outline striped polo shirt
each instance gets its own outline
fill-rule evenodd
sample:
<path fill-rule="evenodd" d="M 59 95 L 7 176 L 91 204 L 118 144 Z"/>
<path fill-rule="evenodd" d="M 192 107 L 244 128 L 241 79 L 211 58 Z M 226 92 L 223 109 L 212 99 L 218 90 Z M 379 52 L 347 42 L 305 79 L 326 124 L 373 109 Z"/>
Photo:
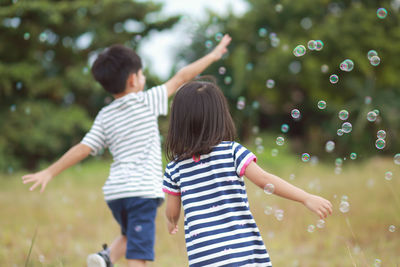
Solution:
<path fill-rule="evenodd" d="M 162 165 L 160 136 L 158 126 L 158 115 L 167 115 L 168 105 L 168 99 L 166 85 L 161 85 L 143 92 L 131 93 L 116 99 L 108 105 L 102 108 L 97 115 L 93 124 L 90 130 L 85 136 L 81 142 L 91 148 L 91 155 L 98 155 L 103 149 L 108 148 L 114 160 L 110 168 L 109 176 L 103 187 L 104 196 L 106 201 L 122 198 L 131 197 L 156 198 L 163 198 L 164 194 L 162 191 Z"/>
<path fill-rule="evenodd" d="M 163 191 L 173 195 L 180 195 L 184 212 L 184 224 L 186 244 L 190 267 L 215 266 L 271 266 L 269 255 L 265 247 L 257 226 L 250 211 L 243 176 L 246 168 L 250 162 L 256 160 L 255 155 L 238 143 L 224 141 L 213 148 L 211 154 L 201 155 L 199 160 L 189 159 L 176 162 L 172 161 L 167 165 L 164 176 Z"/>

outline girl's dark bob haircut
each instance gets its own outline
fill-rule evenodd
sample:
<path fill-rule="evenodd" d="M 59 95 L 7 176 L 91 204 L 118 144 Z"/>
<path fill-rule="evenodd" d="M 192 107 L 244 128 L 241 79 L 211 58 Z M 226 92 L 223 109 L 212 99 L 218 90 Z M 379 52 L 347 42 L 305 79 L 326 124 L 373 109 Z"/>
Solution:
<path fill-rule="evenodd" d="M 213 77 L 201 77 L 185 84 L 179 89 L 173 100 L 169 126 L 168 135 L 166 142 L 166 154 L 169 161 L 173 160 L 177 161 L 210 153 L 213 147 L 224 141 L 233 141 L 235 137 L 235 126 L 229 111 L 228 105 L 226 99 L 221 90 L 217 86 Z"/>

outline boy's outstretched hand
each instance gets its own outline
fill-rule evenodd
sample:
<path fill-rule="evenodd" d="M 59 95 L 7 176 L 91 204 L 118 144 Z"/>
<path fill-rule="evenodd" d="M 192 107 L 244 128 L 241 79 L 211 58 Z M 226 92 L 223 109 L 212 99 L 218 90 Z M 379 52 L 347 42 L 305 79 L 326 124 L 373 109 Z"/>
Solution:
<path fill-rule="evenodd" d="M 22 177 L 23 182 L 24 184 L 33 182 L 34 184 L 30 187 L 30 191 L 33 191 L 37 186 L 41 185 L 40 193 L 44 192 L 45 189 L 47 184 L 53 177 L 50 172 L 46 169 L 39 172 L 31 174 L 28 174 Z"/>
<path fill-rule="evenodd" d="M 306 207 L 315 213 L 322 219 L 326 218 L 328 215 L 332 214 L 332 206 L 331 202 L 321 197 L 314 195 L 310 194 L 310 196 L 305 199 L 303 203 Z"/>
<path fill-rule="evenodd" d="M 217 61 L 218 60 L 228 51 L 227 47 L 231 41 L 233 39 L 227 34 L 225 34 L 218 45 L 215 47 L 211 53 L 215 56 L 215 60 Z"/>

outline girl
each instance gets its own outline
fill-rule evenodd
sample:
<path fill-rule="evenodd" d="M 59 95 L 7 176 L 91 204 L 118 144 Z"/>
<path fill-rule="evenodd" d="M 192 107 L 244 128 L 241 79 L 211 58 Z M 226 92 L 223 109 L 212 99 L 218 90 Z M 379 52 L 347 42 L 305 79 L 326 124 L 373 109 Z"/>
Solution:
<path fill-rule="evenodd" d="M 234 142 L 235 128 L 226 100 L 220 89 L 213 82 L 203 81 L 194 81 L 186 84 L 179 90 L 173 101 L 168 136 L 166 142 L 166 151 L 168 159 L 172 161 L 167 165 L 164 176 L 163 191 L 167 193 L 166 214 L 168 221 L 168 229 L 171 234 L 175 234 L 178 230 L 177 226 L 182 203 L 184 212 L 184 225 L 186 245 L 190 266 L 272 266 L 269 256 L 249 208 L 243 176 L 262 188 L 266 187 L 273 188 L 276 195 L 299 202 L 323 218 L 332 213 L 332 206 L 329 201 L 321 197 L 307 193 L 276 176 L 265 171 L 257 165 L 255 155 L 238 143 Z"/>

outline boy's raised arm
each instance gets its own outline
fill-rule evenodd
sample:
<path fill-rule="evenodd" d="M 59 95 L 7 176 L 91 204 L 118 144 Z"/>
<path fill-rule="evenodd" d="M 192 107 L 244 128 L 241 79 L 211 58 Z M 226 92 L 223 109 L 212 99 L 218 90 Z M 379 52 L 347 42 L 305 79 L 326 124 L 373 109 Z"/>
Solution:
<path fill-rule="evenodd" d="M 209 65 L 218 60 L 227 52 L 227 47 L 231 41 L 231 37 L 227 34 L 226 34 L 219 43 L 210 53 L 179 70 L 172 78 L 165 83 L 166 87 L 167 87 L 168 97 L 175 93 L 178 88 L 185 83 L 191 80 L 205 70 Z"/>
<path fill-rule="evenodd" d="M 33 191 L 37 186 L 41 185 L 41 193 L 44 191 L 46 186 L 49 181 L 64 170 L 74 165 L 79 162 L 85 158 L 90 154 L 91 150 L 92 149 L 88 146 L 81 143 L 76 145 L 71 148 L 57 161 L 47 168 L 41 171 L 32 174 L 28 174 L 22 177 L 23 182 L 24 184 L 33 182 L 34 184 L 30 187 L 30 191 Z"/>

